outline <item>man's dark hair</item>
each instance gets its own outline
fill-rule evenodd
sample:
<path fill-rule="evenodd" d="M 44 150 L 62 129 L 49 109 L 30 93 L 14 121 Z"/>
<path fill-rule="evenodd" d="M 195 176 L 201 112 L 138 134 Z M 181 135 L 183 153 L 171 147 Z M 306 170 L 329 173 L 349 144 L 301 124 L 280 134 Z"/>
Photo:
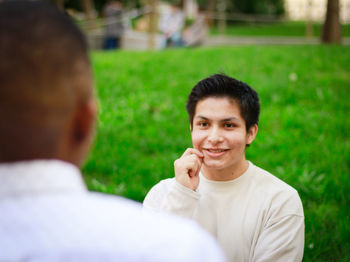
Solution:
<path fill-rule="evenodd" d="M 258 124 L 259 119 L 260 107 L 259 100 L 257 92 L 245 83 L 230 77 L 223 74 L 215 74 L 198 82 L 193 88 L 189 95 L 186 107 L 189 116 L 189 120 L 192 128 L 193 122 L 193 118 L 195 113 L 196 107 L 198 102 L 206 98 L 211 97 L 226 97 L 233 100 L 237 102 L 240 108 L 240 112 L 246 123 L 246 130 L 248 131 L 254 124 Z"/>
<path fill-rule="evenodd" d="M 25 159 L 35 156 L 45 158 L 53 157 L 52 155 L 62 128 L 63 122 L 76 104 L 92 96 L 92 89 L 86 81 L 91 81 L 91 71 L 85 38 L 82 33 L 69 17 L 53 5 L 38 1 L 19 1 L 15 0 L 0 2 L 0 117 L 1 121 L 0 134 L 0 162 Z"/>

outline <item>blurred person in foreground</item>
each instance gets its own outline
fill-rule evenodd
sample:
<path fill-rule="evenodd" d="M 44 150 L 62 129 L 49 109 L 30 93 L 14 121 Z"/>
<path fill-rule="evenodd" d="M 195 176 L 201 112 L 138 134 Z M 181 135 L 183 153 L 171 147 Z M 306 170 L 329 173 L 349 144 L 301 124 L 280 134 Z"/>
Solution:
<path fill-rule="evenodd" d="M 223 256 L 214 239 L 192 222 L 168 216 L 163 216 L 142 210 L 142 206 L 132 201 L 117 197 L 88 192 L 79 170 L 92 141 L 96 112 L 91 69 L 84 37 L 77 27 L 55 7 L 35 1 L 7 1 L 0 3 L 0 161 L 0 261 L 222 261 Z"/>
<path fill-rule="evenodd" d="M 245 153 L 246 149 L 254 140 L 257 134 L 260 109 L 258 94 L 247 84 L 222 74 L 216 74 L 201 81 L 192 89 L 187 102 L 187 110 L 189 117 L 193 148 L 188 148 L 180 158 L 175 161 L 175 178 L 163 180 L 151 189 L 144 201 L 144 206 L 150 209 L 168 212 L 190 218 L 196 221 L 211 234 L 216 237 L 224 250 L 229 261 L 301 261 L 303 256 L 304 240 L 304 217 L 302 204 L 296 190 L 268 172 L 246 160 Z"/>

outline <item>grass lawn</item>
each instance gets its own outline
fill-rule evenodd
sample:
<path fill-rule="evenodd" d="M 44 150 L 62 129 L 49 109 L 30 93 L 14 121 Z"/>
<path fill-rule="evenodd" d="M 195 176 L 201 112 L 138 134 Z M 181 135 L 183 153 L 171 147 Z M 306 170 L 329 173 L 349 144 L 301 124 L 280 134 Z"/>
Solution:
<path fill-rule="evenodd" d="M 233 24 L 228 26 L 226 31 L 226 35 L 233 36 L 257 36 L 261 37 L 268 36 L 276 36 L 301 37 L 305 36 L 306 26 L 305 22 L 277 22 L 275 23 L 247 24 Z M 313 34 L 315 37 L 319 37 L 322 29 L 322 24 L 318 23 L 313 23 Z M 350 24 L 342 24 L 342 35 L 345 37 L 350 37 Z M 217 35 L 218 31 L 216 27 L 213 27 L 210 31 L 211 35 Z"/>
<path fill-rule="evenodd" d="M 223 72 L 246 82 L 258 91 L 261 101 L 261 114 L 258 137 L 247 151 L 247 158 L 257 165 L 271 172 L 297 189 L 303 202 L 306 219 L 306 236 L 304 261 L 350 261 L 350 181 L 350 122 L 349 118 L 350 108 L 349 90 L 350 86 L 350 48 L 342 46 L 244 46 L 207 49 L 182 49 L 159 52 L 94 52 L 92 57 L 99 100 L 99 113 L 98 132 L 93 150 L 83 169 L 89 189 L 125 196 L 141 202 L 150 188 L 161 179 L 173 176 L 173 163 L 191 143 L 185 104 L 189 92 L 196 82 L 214 73 Z"/>

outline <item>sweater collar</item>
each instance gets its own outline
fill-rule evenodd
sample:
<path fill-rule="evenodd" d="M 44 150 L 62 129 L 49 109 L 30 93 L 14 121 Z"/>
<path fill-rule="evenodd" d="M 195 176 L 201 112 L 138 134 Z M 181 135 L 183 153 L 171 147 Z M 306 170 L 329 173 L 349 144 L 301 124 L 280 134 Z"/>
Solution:
<path fill-rule="evenodd" d="M 254 167 L 254 163 L 253 165 L 249 160 L 248 162 L 248 169 L 240 176 L 239 177 L 232 180 L 226 181 L 220 181 L 210 180 L 205 177 L 201 172 L 200 175 L 200 182 L 201 180 L 200 186 L 218 190 L 221 189 L 225 190 L 226 188 L 230 188 L 242 183 L 248 178 L 253 171 Z"/>

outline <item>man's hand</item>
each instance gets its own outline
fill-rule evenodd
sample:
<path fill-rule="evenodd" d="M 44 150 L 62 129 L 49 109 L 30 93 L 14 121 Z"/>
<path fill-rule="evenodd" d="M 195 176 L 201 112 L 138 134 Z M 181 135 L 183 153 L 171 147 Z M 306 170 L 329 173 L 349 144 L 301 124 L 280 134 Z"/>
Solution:
<path fill-rule="evenodd" d="M 181 157 L 174 162 L 175 175 L 176 181 L 184 186 L 189 188 L 195 191 L 199 184 L 199 174 L 203 160 L 203 155 L 198 149 L 188 148 Z"/>

